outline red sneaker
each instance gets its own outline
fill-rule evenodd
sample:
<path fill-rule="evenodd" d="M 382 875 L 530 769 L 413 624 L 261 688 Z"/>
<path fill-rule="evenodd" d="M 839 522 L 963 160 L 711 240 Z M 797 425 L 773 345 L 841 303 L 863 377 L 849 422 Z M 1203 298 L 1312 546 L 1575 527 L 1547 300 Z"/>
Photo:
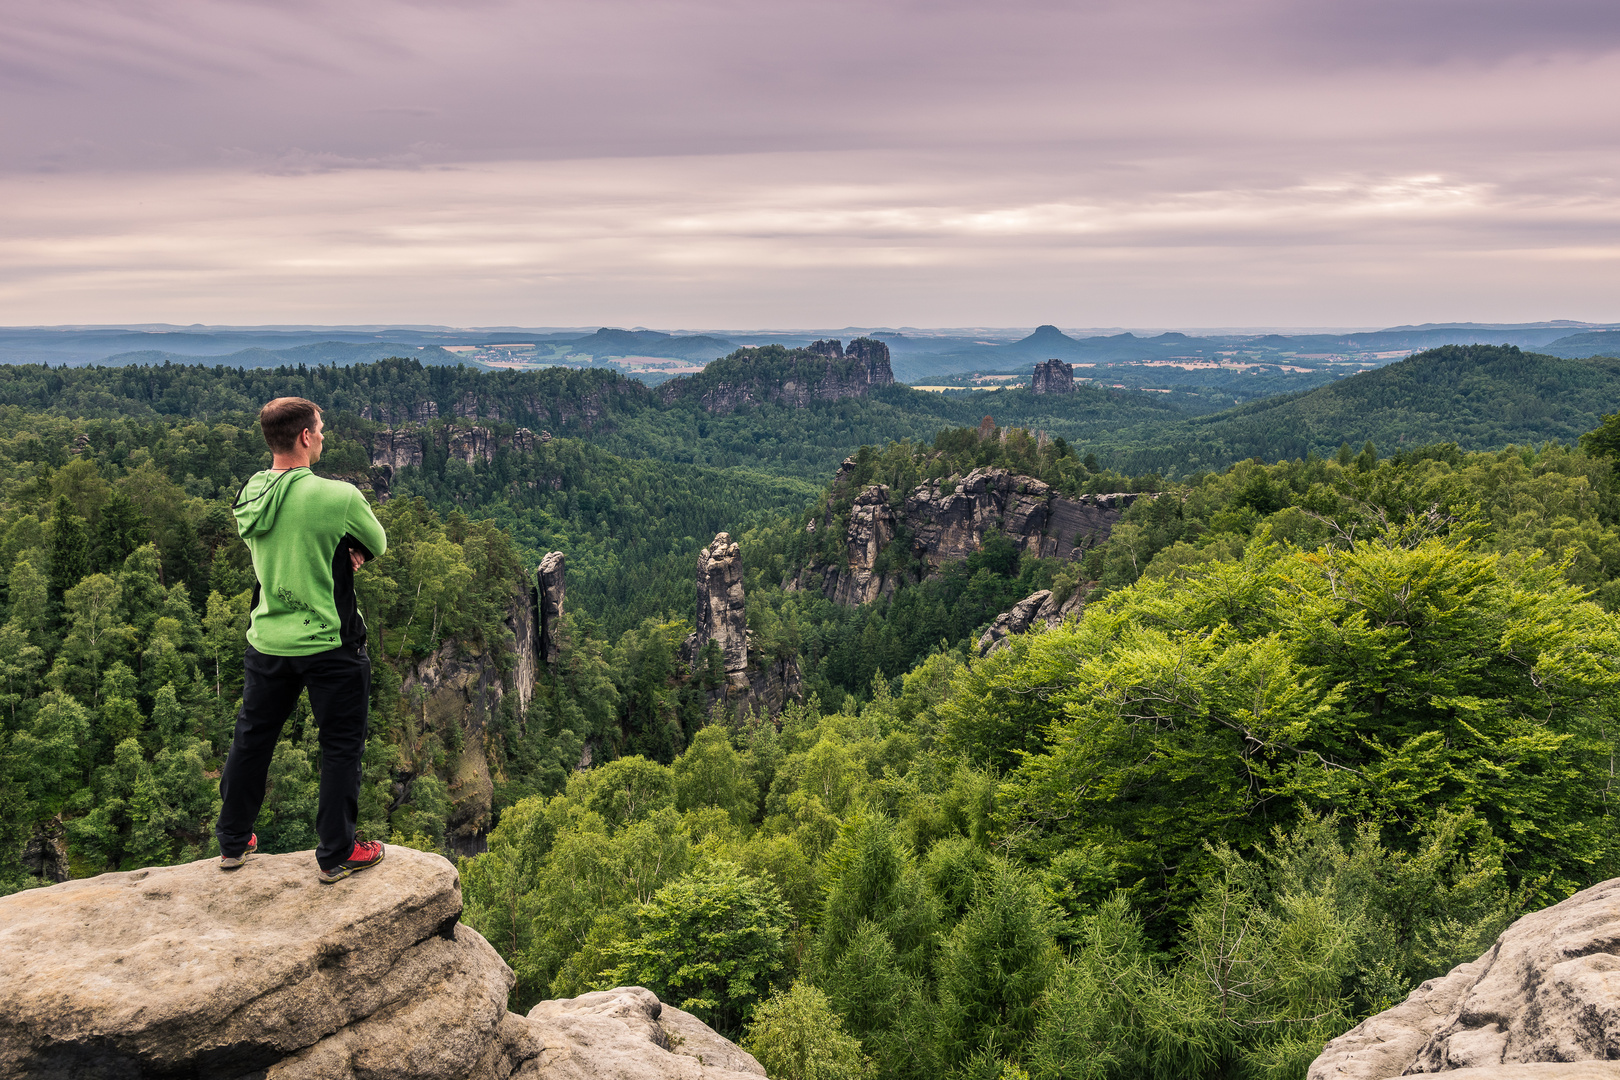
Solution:
<path fill-rule="evenodd" d="M 220 865 L 221 870 L 232 870 L 239 869 L 245 862 L 248 855 L 256 852 L 257 844 L 256 834 L 252 834 L 243 852 L 236 856 L 227 856 L 222 854 Z"/>
<path fill-rule="evenodd" d="M 319 880 L 325 884 L 331 884 L 359 871 L 375 865 L 384 859 L 385 849 L 382 843 L 374 841 L 357 841 L 350 858 L 333 868 L 319 870 Z"/>

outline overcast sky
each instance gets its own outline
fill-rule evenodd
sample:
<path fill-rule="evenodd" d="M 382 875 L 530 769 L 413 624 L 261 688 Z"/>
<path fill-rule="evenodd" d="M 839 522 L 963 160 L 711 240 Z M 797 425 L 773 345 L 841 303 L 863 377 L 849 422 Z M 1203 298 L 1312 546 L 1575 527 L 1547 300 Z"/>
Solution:
<path fill-rule="evenodd" d="M 1176 0 L 911 2 L 610 0 L 511 3 L 378 0 L 2 0 L 0 12 L 0 323 L 410 323 L 712 327 L 891 325 L 1371 326 L 1423 321 L 1620 320 L 1620 5 L 1610 0 Z"/>

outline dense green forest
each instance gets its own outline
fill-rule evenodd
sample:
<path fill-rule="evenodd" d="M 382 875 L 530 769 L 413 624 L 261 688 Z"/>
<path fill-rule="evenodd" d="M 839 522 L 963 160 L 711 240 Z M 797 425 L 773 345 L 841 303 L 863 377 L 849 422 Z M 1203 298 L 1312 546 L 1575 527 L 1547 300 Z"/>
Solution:
<path fill-rule="evenodd" d="M 1299 1077 L 1324 1041 L 1482 948 L 1509 919 L 1620 872 L 1609 781 L 1620 699 L 1620 418 L 1580 436 L 1507 446 L 1512 417 L 1463 444 L 1351 441 L 1320 420 L 1324 452 L 1127 477 L 1103 441 L 1037 437 L 1009 413 L 982 424 L 978 405 L 894 440 L 866 438 L 838 483 L 775 448 L 721 467 L 657 454 L 678 415 L 597 374 L 574 374 L 554 413 L 504 414 L 492 427 L 548 424 L 575 433 L 469 465 L 436 451 L 394 475 L 379 511 L 391 549 L 356 577 L 377 660 L 361 815 L 365 835 L 445 852 L 465 731 L 430 714 L 407 685 L 415 664 L 439 653 L 492 657 L 500 679 L 513 678 L 509 605 L 543 549 L 569 552 L 563 650 L 521 713 L 508 693 L 481 736 L 496 795 L 487 853 L 461 858 L 466 915 L 518 972 L 513 1004 L 637 982 L 745 1042 L 777 1077 Z M 334 402 L 324 472 L 371 483 L 363 410 L 421 405 L 377 367 L 278 373 L 0 371 L 0 629 L 0 889 L 35 887 L 56 844 L 75 876 L 209 855 L 219 767 L 236 707 L 251 572 L 227 509 L 240 482 L 269 458 L 246 412 L 256 395 L 302 390 Z M 1080 561 L 1034 560 L 992 531 L 978 551 L 929 575 L 897 540 L 886 557 L 908 582 L 883 601 L 851 609 L 791 584 L 812 564 L 836 564 L 854 495 L 873 482 L 895 494 L 981 466 L 1008 467 L 1067 493 L 1149 490 Z M 677 651 L 691 628 L 693 555 L 719 527 L 740 538 L 754 647 L 798 662 L 808 694 L 777 717 L 709 709 L 713 668 L 686 669 Z M 258 837 L 270 853 L 311 847 L 319 751 L 303 708 L 277 749 Z M 970 645 L 995 614 L 1039 587 L 1089 597 L 1083 616 L 980 660 Z M 814 421 L 904 413 L 881 393 L 795 414 L 807 463 L 837 445 Z M 774 406 L 718 417 L 682 413 L 696 442 L 775 424 Z M 436 400 L 453 406 L 486 375 L 405 366 L 401 378 L 446 379 Z M 590 432 L 554 421 L 600 391 Z"/>
<path fill-rule="evenodd" d="M 1184 475 L 1254 457 L 1270 461 L 1332 453 L 1343 441 L 1359 447 L 1366 439 L 1393 450 L 1406 450 L 1450 441 L 1474 450 L 1540 443 L 1552 438 L 1568 443 L 1595 426 L 1620 395 L 1620 359 L 1600 357 L 1576 360 L 1525 352 L 1514 346 L 1447 345 L 1309 392 L 1274 397 L 1159 429 L 1128 431 L 1109 445 L 1108 461 L 1121 470 Z"/>

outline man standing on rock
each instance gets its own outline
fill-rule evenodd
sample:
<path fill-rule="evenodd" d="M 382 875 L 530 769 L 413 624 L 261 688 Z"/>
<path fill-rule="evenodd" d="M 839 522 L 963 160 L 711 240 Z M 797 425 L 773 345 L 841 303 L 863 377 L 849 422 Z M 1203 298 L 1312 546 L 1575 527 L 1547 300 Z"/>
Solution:
<path fill-rule="evenodd" d="M 366 628 L 355 601 L 354 575 L 367 559 L 384 555 L 387 537 L 363 495 L 353 485 L 316 476 L 309 469 L 322 455 L 324 422 L 319 407 L 303 398 L 283 397 L 268 402 L 259 413 L 262 433 L 273 454 L 272 467 L 250 477 L 232 506 L 241 537 L 250 550 L 257 580 L 245 653 L 242 703 L 220 785 L 222 807 L 216 827 L 223 870 L 236 870 L 257 847 L 252 827 L 265 797 L 267 774 L 277 740 L 303 689 L 307 688 L 320 739 L 321 761 L 317 818 L 319 881 L 331 883 L 379 863 L 385 854 L 382 843 L 356 840 L 362 757 L 368 732 L 370 661 L 365 648 Z"/>

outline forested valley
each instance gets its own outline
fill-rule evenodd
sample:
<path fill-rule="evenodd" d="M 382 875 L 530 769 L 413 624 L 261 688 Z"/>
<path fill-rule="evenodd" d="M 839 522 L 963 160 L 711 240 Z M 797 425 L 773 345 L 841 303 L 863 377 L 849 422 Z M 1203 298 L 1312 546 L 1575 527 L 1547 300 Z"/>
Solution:
<path fill-rule="evenodd" d="M 1483 949 L 1509 920 L 1620 872 L 1611 790 L 1620 710 L 1620 418 L 1602 416 L 1608 362 L 1559 361 L 1479 346 L 1373 372 L 1269 407 L 1285 416 L 1258 447 L 1262 404 L 1204 418 L 1102 388 L 1054 402 L 1006 392 L 947 402 L 896 386 L 799 409 L 767 404 L 717 414 L 600 372 L 515 378 L 393 361 L 344 369 L 0 369 L 0 890 L 212 855 L 218 772 L 237 704 L 252 571 L 228 510 L 239 485 L 268 460 L 252 411 L 276 393 L 302 393 L 327 406 L 330 434 L 319 470 L 376 496 L 390 551 L 356 575 L 376 670 L 361 812 L 363 834 L 458 858 L 470 922 L 518 973 L 512 1005 L 637 983 L 743 1042 L 775 1077 L 1299 1077 L 1326 1040 Z M 818 576 L 850 568 L 845 537 L 861 493 L 882 484 L 894 512 L 920 484 L 946 490 L 981 469 L 1004 469 L 1068 497 L 1135 493 L 1103 542 L 1042 559 L 993 528 L 967 557 L 930 567 L 897 535 L 874 568 L 901 584 L 866 605 L 834 604 Z M 693 556 L 723 529 L 739 546 L 751 648 L 800 672 L 803 691 L 779 712 L 729 707 L 715 664 L 681 659 L 693 622 Z M 508 688 L 474 734 L 428 706 L 426 671 L 454 662 L 486 664 L 503 687 L 518 680 L 512 611 L 547 550 L 566 553 L 568 588 L 558 659 L 538 670 L 526 709 Z M 262 851 L 311 848 L 319 749 L 304 705 L 278 745 L 258 834 Z M 1082 613 L 981 657 L 978 636 L 998 614 L 1040 589 L 1085 600 Z M 379 472 L 371 447 L 407 422 L 449 437 L 481 424 L 495 449 L 467 461 L 424 437 L 421 464 Z M 492 784 L 486 833 L 470 846 L 457 815 L 476 758 Z M 1471 363 L 1467 410 L 1453 411 L 1446 371 Z M 1170 450 L 1144 457 L 1152 429 Z"/>

